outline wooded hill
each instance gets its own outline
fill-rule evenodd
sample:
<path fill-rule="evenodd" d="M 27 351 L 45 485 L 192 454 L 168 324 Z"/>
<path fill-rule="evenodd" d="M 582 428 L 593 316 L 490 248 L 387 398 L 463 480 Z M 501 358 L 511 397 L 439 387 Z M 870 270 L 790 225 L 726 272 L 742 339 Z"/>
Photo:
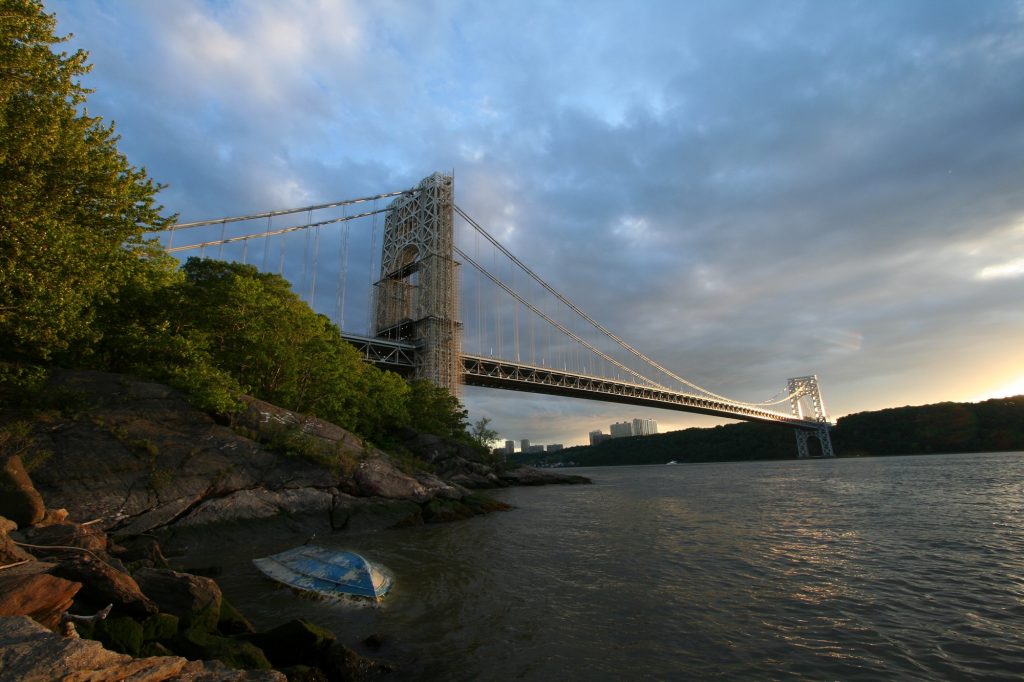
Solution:
<path fill-rule="evenodd" d="M 853 414 L 839 419 L 831 434 L 836 455 L 842 457 L 927 454 L 1024 450 L 1024 399 L 1023 395 L 974 403 L 943 403 L 895 408 Z M 738 423 L 707 428 L 694 428 L 662 434 L 608 440 L 595 446 L 579 446 L 552 453 L 542 453 L 515 460 L 528 463 L 547 464 L 574 462 L 581 466 L 659 464 L 674 460 L 678 462 L 699 462 L 784 459 L 796 458 L 795 438 L 790 428 L 758 423 Z"/>

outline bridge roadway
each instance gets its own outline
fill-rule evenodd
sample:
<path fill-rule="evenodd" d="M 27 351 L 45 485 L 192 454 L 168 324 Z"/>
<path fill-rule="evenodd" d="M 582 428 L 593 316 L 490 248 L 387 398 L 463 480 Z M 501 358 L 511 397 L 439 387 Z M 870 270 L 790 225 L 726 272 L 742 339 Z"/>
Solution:
<path fill-rule="evenodd" d="M 685 393 L 639 385 L 631 383 L 487 357 L 463 354 L 464 384 L 469 385 L 555 395 L 697 413 L 739 420 L 776 423 L 814 431 L 820 426 L 814 421 L 798 419 L 789 414 Z"/>
<path fill-rule="evenodd" d="M 815 421 L 795 418 L 790 414 L 686 393 L 654 388 L 633 383 L 586 375 L 489 357 L 462 354 L 463 384 L 468 385 L 578 398 L 705 414 L 730 419 L 773 423 L 815 431 L 820 425 Z M 361 352 L 366 360 L 386 368 L 400 371 L 413 367 L 416 345 L 385 339 L 345 334 L 343 336 Z"/>

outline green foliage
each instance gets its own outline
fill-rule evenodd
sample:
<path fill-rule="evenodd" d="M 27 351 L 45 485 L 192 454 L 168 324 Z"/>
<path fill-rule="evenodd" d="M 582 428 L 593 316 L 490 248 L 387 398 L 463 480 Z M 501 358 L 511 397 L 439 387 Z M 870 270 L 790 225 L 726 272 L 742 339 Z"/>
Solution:
<path fill-rule="evenodd" d="M 66 414 L 82 409 L 73 396 L 45 392 L 46 373 L 30 363 L 49 363 L 131 373 L 170 384 L 186 393 L 198 408 L 225 415 L 240 409 L 239 396 L 243 391 L 286 408 L 315 415 L 379 442 L 387 442 L 393 429 L 408 426 L 450 437 L 465 437 L 465 412 L 454 398 L 421 382 L 411 386 L 396 375 L 365 364 L 330 321 L 305 305 L 280 276 L 264 274 L 246 265 L 191 259 L 182 267 L 144 234 L 171 224 L 154 200 L 160 187 L 118 152 L 114 127 L 88 115 L 84 107 L 88 92 L 79 82 L 89 69 L 86 52 L 60 53 L 55 18 L 45 13 L 40 0 L 0 0 L 0 199 L 0 363 L 0 401 L 0 405 L 37 410 L 48 404 Z"/>
<path fill-rule="evenodd" d="M 834 431 L 833 441 L 839 454 L 858 453 L 879 455 L 1024 450 L 1024 395 L 1008 398 L 987 400 L 979 403 L 942 403 L 924 406 L 895 408 L 849 415 L 840 419 Z"/>
<path fill-rule="evenodd" d="M 498 438 L 498 433 L 489 427 L 490 419 L 486 417 L 482 417 L 473 424 L 469 434 L 473 441 L 484 450 L 489 451 L 492 445 Z"/>
<path fill-rule="evenodd" d="M 910 455 L 938 453 L 1007 451 L 1024 449 L 1024 396 L 972 403 L 943 403 L 921 406 L 895 408 L 849 415 L 839 419 L 831 431 L 833 446 L 838 456 L 890 455 Z M 664 463 L 673 460 L 680 462 L 704 462 L 794 458 L 797 452 L 792 429 L 769 424 L 743 423 L 706 428 L 695 428 L 651 436 L 613 439 L 591 447 L 568 448 L 555 454 L 545 453 L 518 460 L 527 463 L 573 462 L 582 466 Z"/>
<path fill-rule="evenodd" d="M 22 408 L 31 406 L 37 403 L 43 395 L 45 385 L 49 375 L 49 371 L 42 367 L 35 365 L 16 364 L 0 362 L 0 406 L 12 408 Z"/>
<path fill-rule="evenodd" d="M 153 201 L 159 187 L 117 151 L 115 130 L 85 112 L 83 106 L 88 93 L 77 80 L 89 70 L 83 50 L 70 54 L 53 49 L 65 39 L 55 36 L 55 20 L 37 0 L 0 0 L 0 63 L 4 68 L 0 87 L 0 224 L 0 353 L 9 358 L 46 360 L 70 353 L 83 352 L 102 334 L 95 324 L 97 304 L 114 299 L 138 261 L 131 247 L 141 244 L 143 231 L 168 224 Z"/>
<path fill-rule="evenodd" d="M 419 431 L 456 439 L 465 439 L 467 434 L 468 414 L 455 397 L 444 388 L 436 386 L 425 380 L 415 380 L 410 383 L 409 403 L 414 407 L 410 410 L 409 426 Z"/>

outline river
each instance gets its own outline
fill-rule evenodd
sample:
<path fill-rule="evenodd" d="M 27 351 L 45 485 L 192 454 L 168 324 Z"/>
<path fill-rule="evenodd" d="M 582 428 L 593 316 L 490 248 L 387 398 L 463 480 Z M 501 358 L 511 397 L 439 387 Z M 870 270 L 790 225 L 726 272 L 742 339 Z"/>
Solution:
<path fill-rule="evenodd" d="M 1019 679 L 1024 673 L 1024 453 L 986 454 L 572 469 L 592 478 L 595 485 L 508 489 L 493 494 L 517 509 L 461 522 L 368 534 L 317 537 L 320 544 L 358 551 L 389 568 L 397 585 L 381 607 L 357 606 L 301 598 L 261 577 L 248 561 L 252 556 L 285 548 L 279 539 L 232 550 L 219 579 L 229 597 L 261 627 L 302 616 L 333 629 L 345 643 L 378 634 L 384 643 L 377 653 L 399 664 L 397 679 L 446 680 L 907 679 Z"/>

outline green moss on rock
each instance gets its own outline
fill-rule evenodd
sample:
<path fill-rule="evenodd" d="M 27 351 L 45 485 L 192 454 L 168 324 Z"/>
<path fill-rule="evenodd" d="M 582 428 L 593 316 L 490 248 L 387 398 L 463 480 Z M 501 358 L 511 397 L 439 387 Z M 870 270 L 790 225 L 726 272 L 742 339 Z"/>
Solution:
<path fill-rule="evenodd" d="M 270 661 L 259 647 L 248 641 L 226 637 L 196 628 L 190 628 L 178 633 L 173 640 L 173 648 L 182 655 L 194 660 L 218 660 L 233 668 L 240 669 L 271 669 Z"/>
<path fill-rule="evenodd" d="M 143 626 L 131 618 L 115 616 L 96 622 L 93 634 L 93 638 L 103 643 L 106 648 L 110 650 L 135 656 L 139 656 L 143 641 Z"/>
<path fill-rule="evenodd" d="M 336 640 L 334 634 L 303 619 L 295 619 L 266 632 L 252 634 L 244 638 L 260 647 L 275 666 L 279 668 L 301 665 L 316 664 L 321 656 Z"/>
<path fill-rule="evenodd" d="M 457 500 L 449 500 L 436 498 L 429 501 L 423 505 L 423 515 L 426 522 L 431 523 L 439 523 L 460 520 L 472 517 L 475 514 L 471 508 Z"/>
<path fill-rule="evenodd" d="M 178 632 L 179 624 L 179 618 L 171 614 L 162 613 L 158 613 L 146 619 L 142 624 L 144 641 L 161 640 L 169 640 Z"/>
<path fill-rule="evenodd" d="M 233 635 L 251 633 L 255 632 L 255 629 L 245 616 L 234 607 L 227 599 L 222 597 L 219 618 L 217 625 L 218 631 L 226 635 Z"/>
<path fill-rule="evenodd" d="M 512 509 L 511 505 L 498 501 L 486 496 L 471 494 L 463 497 L 460 501 L 472 510 L 475 514 L 482 514 L 500 511 L 506 511 Z"/>

